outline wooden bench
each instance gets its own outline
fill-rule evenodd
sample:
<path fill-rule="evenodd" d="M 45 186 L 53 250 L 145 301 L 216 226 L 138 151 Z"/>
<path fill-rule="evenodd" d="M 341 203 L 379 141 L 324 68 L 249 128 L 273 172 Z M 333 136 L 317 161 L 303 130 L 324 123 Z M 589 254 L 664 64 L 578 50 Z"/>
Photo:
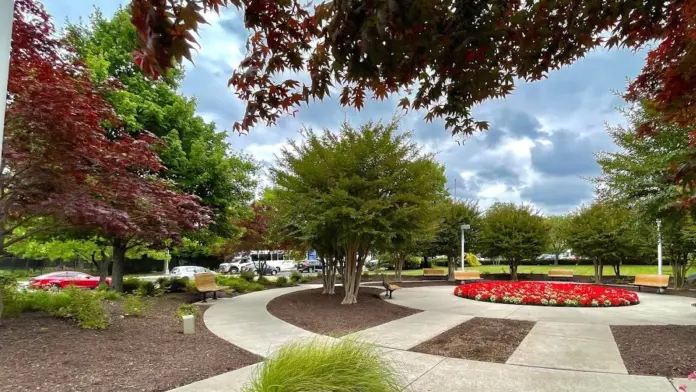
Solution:
<path fill-rule="evenodd" d="M 207 302 L 207 292 L 213 292 L 213 299 L 217 299 L 217 291 L 221 291 L 230 287 L 226 286 L 218 286 L 216 282 L 216 276 L 212 273 L 207 272 L 205 273 L 199 273 L 194 275 L 196 289 L 203 294 L 203 302 Z"/>
<path fill-rule="evenodd" d="M 447 277 L 447 270 L 438 268 L 424 268 L 423 271 L 423 275 L 424 279 L 426 277 L 443 278 Z"/>
<path fill-rule="evenodd" d="M 574 275 L 574 274 L 573 270 L 565 269 L 551 269 L 548 273 L 548 277 L 551 278 L 569 279 L 572 280 Z"/>
<path fill-rule="evenodd" d="M 669 275 L 653 275 L 644 274 L 640 275 L 636 275 L 635 278 L 634 285 L 638 287 L 640 292 L 643 286 L 649 287 L 653 287 L 658 288 L 658 292 L 661 292 L 668 287 L 669 283 Z"/>
<path fill-rule="evenodd" d="M 383 286 L 386 290 L 385 296 L 388 296 L 391 300 L 392 296 L 392 293 L 401 288 L 397 285 L 395 285 L 388 282 L 385 275 L 382 275 L 382 282 Z"/>
<path fill-rule="evenodd" d="M 463 271 L 455 271 L 455 281 L 463 281 L 461 282 L 470 281 L 475 281 L 482 280 L 481 275 L 480 277 L 480 272 L 475 270 L 467 270 Z"/>

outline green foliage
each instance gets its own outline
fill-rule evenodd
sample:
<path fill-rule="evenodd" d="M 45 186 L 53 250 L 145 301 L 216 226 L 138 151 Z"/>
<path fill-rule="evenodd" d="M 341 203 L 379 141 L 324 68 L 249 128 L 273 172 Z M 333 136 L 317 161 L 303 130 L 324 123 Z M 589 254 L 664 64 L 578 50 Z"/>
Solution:
<path fill-rule="evenodd" d="M 293 282 L 297 282 L 301 280 L 302 276 L 303 275 L 298 272 L 293 270 L 290 275 L 290 281 Z"/>
<path fill-rule="evenodd" d="M 122 295 L 118 292 L 111 290 L 97 290 L 99 291 L 95 291 L 95 296 L 96 296 L 100 299 L 104 300 L 108 300 L 113 301 L 122 299 Z"/>
<path fill-rule="evenodd" d="M 285 276 L 281 276 L 276 278 L 275 285 L 279 287 L 284 287 L 289 285 L 289 283 L 288 278 L 284 277 Z"/>
<path fill-rule="evenodd" d="M 467 253 L 465 259 L 466 264 L 470 266 L 481 266 L 481 262 L 479 260 L 477 256 L 472 253 Z"/>
<path fill-rule="evenodd" d="M 269 279 L 264 276 L 259 276 L 257 280 L 257 283 L 264 285 L 271 285 L 272 283 Z"/>
<path fill-rule="evenodd" d="M 140 296 L 136 295 L 127 295 L 123 303 L 122 308 L 122 312 L 126 315 L 139 317 L 143 315 L 148 310 L 148 306 L 146 302 Z"/>
<path fill-rule="evenodd" d="M 202 204 L 211 208 L 214 222 L 209 229 L 193 235 L 192 242 L 182 249 L 175 249 L 173 254 L 208 253 L 212 251 L 209 245 L 217 242 L 220 237 L 231 237 L 237 235 L 239 230 L 234 223 L 247 211 L 256 183 L 255 174 L 257 169 L 249 157 L 233 151 L 225 140 L 227 135 L 223 132 L 216 132 L 215 124 L 206 122 L 196 114 L 196 101 L 185 97 L 177 92 L 178 84 L 184 77 L 184 68 L 178 68 L 166 76 L 155 81 L 146 77 L 132 61 L 131 54 L 137 48 L 138 37 L 127 10 L 120 10 L 110 19 L 106 19 L 98 12 L 92 15 L 89 25 L 70 24 L 66 27 L 68 38 L 76 48 L 77 56 L 84 60 L 92 73 L 92 79 L 96 84 L 109 83 L 110 77 L 119 82 L 119 87 L 110 86 L 106 97 L 129 134 L 137 134 L 146 130 L 163 139 L 164 143 L 160 146 L 158 153 L 167 169 L 160 174 L 175 183 L 176 188 L 182 192 L 195 194 L 202 198 Z"/>
<path fill-rule="evenodd" d="M 356 129 L 344 122 L 338 133 L 326 132 L 319 134 L 305 128 L 303 142 L 294 144 L 283 150 L 273 173 L 276 186 L 273 191 L 275 196 L 271 202 L 276 207 L 278 218 L 293 237 L 311 245 L 321 255 L 345 254 L 345 273 L 348 279 L 359 273 L 357 254 L 388 249 L 398 243 L 410 243 L 420 236 L 410 234 L 429 230 L 436 221 L 435 209 L 445 197 L 445 179 L 443 167 L 437 163 L 432 155 L 424 154 L 418 144 L 412 141 L 410 132 L 399 132 L 399 121 L 393 120 L 387 123 L 368 122 Z M 354 287 L 348 286 L 344 303 L 355 303 Z"/>
<path fill-rule="evenodd" d="M 255 280 L 256 275 L 251 271 L 242 271 L 239 276 L 243 279 L 247 281 L 252 282 Z"/>
<path fill-rule="evenodd" d="M 166 292 L 182 292 L 186 291 L 187 281 L 189 280 L 188 277 L 174 278 L 161 277 L 157 279 L 155 286 L 162 290 Z"/>
<path fill-rule="evenodd" d="M 546 218 L 549 228 L 549 234 L 548 249 L 554 256 L 558 257 L 558 255 L 564 252 L 569 248 L 568 241 L 568 229 L 567 227 L 570 221 L 569 216 L 551 216 Z"/>
<path fill-rule="evenodd" d="M 17 317 L 22 311 L 22 306 L 20 296 L 17 290 L 17 282 L 15 277 L 11 274 L 1 271 L 0 272 L 0 306 L 0 317 Z"/>
<path fill-rule="evenodd" d="M 241 278 L 237 277 L 219 277 L 217 281 L 218 285 L 225 286 L 229 287 L 235 291 L 242 294 L 251 292 L 264 290 L 265 288 L 263 285 L 256 282 L 251 282 Z"/>
<path fill-rule="evenodd" d="M 148 296 L 152 296 L 156 294 L 156 290 L 155 285 L 153 282 L 144 280 L 139 280 L 138 287 L 135 291 L 136 295 L 143 297 Z"/>
<path fill-rule="evenodd" d="M 543 217 L 535 210 L 531 206 L 525 205 L 518 206 L 511 203 L 498 203 L 493 204 L 485 213 L 482 222 L 481 236 L 479 240 L 481 251 L 484 256 L 493 258 L 500 257 L 508 262 L 512 279 L 517 280 L 517 267 L 521 261 L 535 259 L 546 249 L 548 238 L 548 227 Z"/>
<path fill-rule="evenodd" d="M 127 278 L 123 280 L 123 293 L 125 293 L 130 294 L 135 292 L 140 286 L 140 284 L 141 280 L 136 278 Z"/>
<path fill-rule="evenodd" d="M 342 339 L 334 342 L 318 341 L 292 342 L 282 347 L 263 363 L 243 392 L 263 392 L 272 391 L 295 392 L 322 392 L 331 391 L 354 392 L 396 392 L 402 390 L 398 376 L 391 363 L 376 346 L 361 343 L 348 339 Z"/>
<path fill-rule="evenodd" d="M 80 289 L 71 286 L 58 293 L 50 294 L 44 296 L 33 294 L 31 305 L 26 305 L 27 309 L 30 306 L 35 310 L 42 310 L 56 317 L 75 319 L 80 327 L 86 329 L 105 329 L 109 322 L 108 317 L 99 297 L 96 293 Z M 44 307 L 40 309 L 37 307 Z"/>
<path fill-rule="evenodd" d="M 193 279 L 186 279 L 185 293 L 186 292 L 190 294 L 194 294 L 198 293 L 198 291 L 196 287 L 195 280 Z"/>
<path fill-rule="evenodd" d="M 470 224 L 470 229 L 465 231 L 466 249 L 467 252 L 478 252 L 478 241 L 480 236 L 482 225 L 481 221 L 482 217 L 481 210 L 476 202 L 468 200 L 463 201 L 445 202 L 441 204 L 439 209 L 441 218 L 437 234 L 428 253 L 432 255 L 446 255 L 452 257 L 456 257 L 460 256 L 461 250 L 461 225 L 466 224 Z"/>
<path fill-rule="evenodd" d="M 181 321 L 183 320 L 183 316 L 188 315 L 192 315 L 196 317 L 198 317 L 200 313 L 200 310 L 198 306 L 193 304 L 182 304 L 177 307 L 176 314 L 176 318 Z"/>

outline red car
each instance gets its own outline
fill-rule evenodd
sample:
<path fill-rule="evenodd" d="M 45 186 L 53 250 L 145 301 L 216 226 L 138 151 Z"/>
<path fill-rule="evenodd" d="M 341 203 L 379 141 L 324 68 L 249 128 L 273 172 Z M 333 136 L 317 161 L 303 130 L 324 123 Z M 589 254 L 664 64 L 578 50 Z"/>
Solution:
<path fill-rule="evenodd" d="M 38 276 L 30 279 L 28 287 L 37 289 L 56 288 L 64 288 L 72 284 L 77 287 L 84 288 L 93 289 L 97 287 L 99 283 L 99 277 L 95 277 L 85 273 L 76 271 L 59 271 Z M 111 283 L 111 278 L 107 277 L 106 282 L 109 286 Z"/>

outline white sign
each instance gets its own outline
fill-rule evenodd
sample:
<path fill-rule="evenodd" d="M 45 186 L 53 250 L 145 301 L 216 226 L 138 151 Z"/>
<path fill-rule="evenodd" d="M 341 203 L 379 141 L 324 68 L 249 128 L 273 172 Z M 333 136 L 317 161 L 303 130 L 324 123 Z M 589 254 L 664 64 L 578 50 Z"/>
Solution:
<path fill-rule="evenodd" d="M 468 230 L 472 227 L 468 224 L 463 224 L 462 226 L 461 224 L 461 228 L 465 230 Z"/>

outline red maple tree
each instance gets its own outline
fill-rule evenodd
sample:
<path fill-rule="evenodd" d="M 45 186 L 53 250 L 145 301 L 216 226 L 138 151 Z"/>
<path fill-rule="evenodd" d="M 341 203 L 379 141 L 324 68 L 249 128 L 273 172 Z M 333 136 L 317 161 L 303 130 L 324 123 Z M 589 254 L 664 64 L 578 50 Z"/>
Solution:
<path fill-rule="evenodd" d="M 69 56 L 71 48 L 55 38 L 55 29 L 43 7 L 33 0 L 16 0 L 15 4 L 2 167 L 0 182 L 0 248 L 40 232 L 66 226 L 82 228 L 112 239 L 114 247 L 113 281 L 115 288 L 122 289 L 123 258 L 127 248 L 137 240 L 156 244 L 168 239 L 178 240 L 182 232 L 203 227 L 208 221 L 208 210 L 200 205 L 197 196 L 175 193 L 167 183 L 153 174 L 165 169 L 151 146 L 160 140 L 145 131 L 136 139 L 122 132 L 113 110 L 103 97 L 103 92 L 90 82 L 88 70 Z M 12 236 L 13 231 L 19 227 L 28 228 L 22 236 Z"/>

